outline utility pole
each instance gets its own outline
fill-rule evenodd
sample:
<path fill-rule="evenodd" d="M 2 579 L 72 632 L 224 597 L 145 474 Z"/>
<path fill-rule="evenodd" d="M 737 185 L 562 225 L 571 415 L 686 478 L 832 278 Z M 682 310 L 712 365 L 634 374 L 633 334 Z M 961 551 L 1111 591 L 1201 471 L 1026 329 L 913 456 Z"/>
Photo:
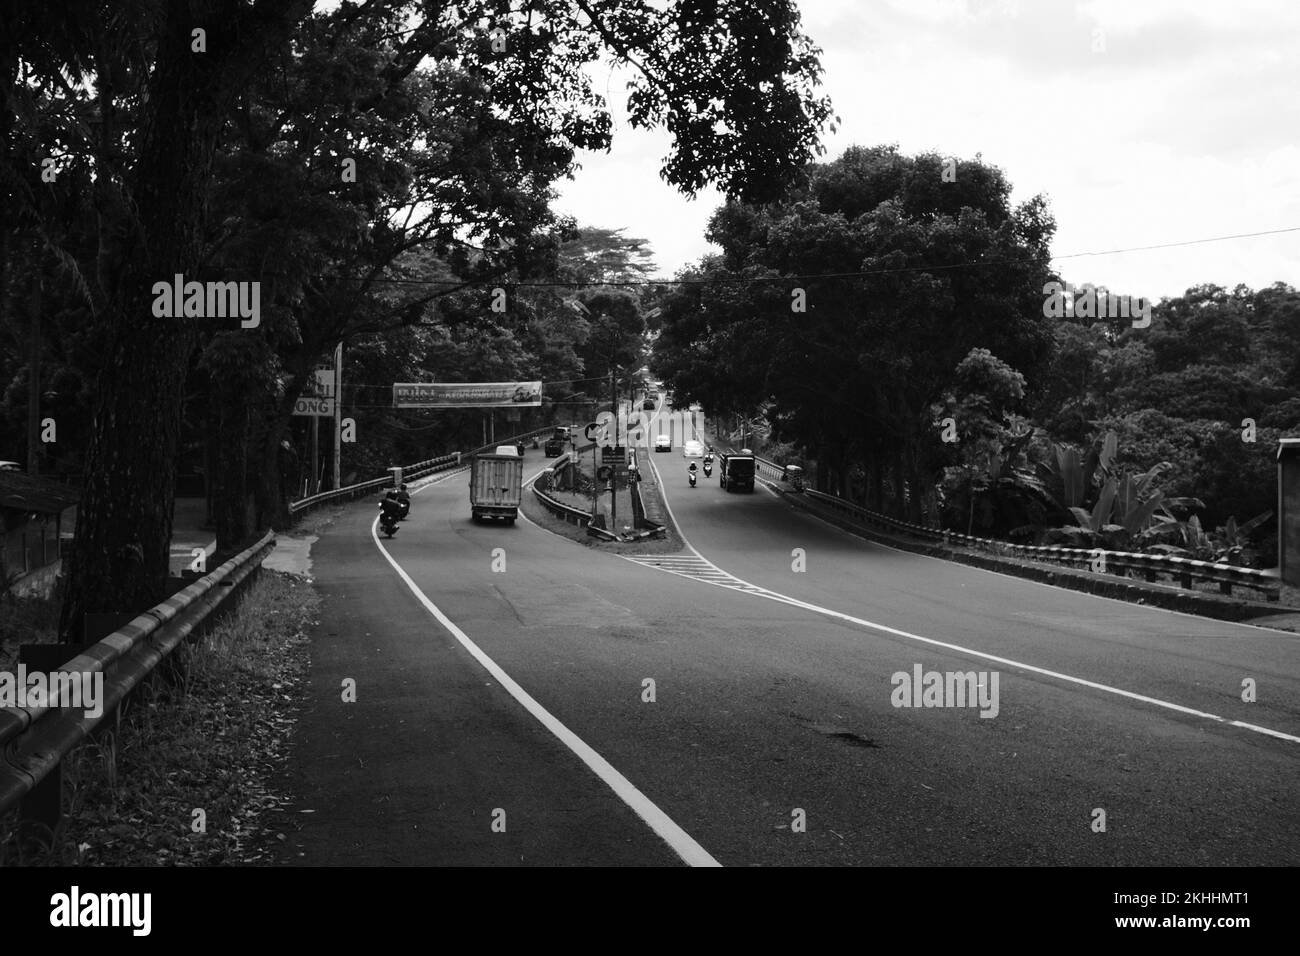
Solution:
<path fill-rule="evenodd" d="M 614 448 L 618 448 L 620 439 L 619 432 L 618 405 L 615 371 L 612 362 L 613 354 L 611 349 L 610 383 L 612 411 L 614 418 L 613 424 L 614 436 Z M 611 500 L 610 504 L 611 526 L 610 531 L 617 534 L 617 507 L 618 467 L 615 463 L 611 476 Z"/>
<path fill-rule="evenodd" d="M 39 451 L 40 411 L 39 407 L 40 395 L 41 324 L 42 298 L 42 275 L 39 267 L 34 273 L 31 297 L 31 330 L 29 347 L 27 429 L 27 473 L 34 477 L 38 476 L 40 461 Z"/>

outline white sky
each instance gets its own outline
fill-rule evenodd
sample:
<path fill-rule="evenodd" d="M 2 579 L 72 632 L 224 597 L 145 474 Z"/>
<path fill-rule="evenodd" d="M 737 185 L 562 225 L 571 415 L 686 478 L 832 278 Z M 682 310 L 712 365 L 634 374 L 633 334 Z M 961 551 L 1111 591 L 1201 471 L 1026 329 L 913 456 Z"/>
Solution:
<path fill-rule="evenodd" d="M 1016 202 L 1044 192 L 1058 221 L 1053 253 L 1064 255 L 1300 226 L 1300 2 L 1284 0 L 800 0 L 805 30 L 823 50 L 824 85 L 843 124 L 826 142 L 828 161 L 850 145 L 897 143 L 905 154 L 928 150 L 971 159 L 977 152 L 1006 173 Z M 610 153 L 584 153 L 574 181 L 559 184 L 558 209 L 587 224 L 617 228 L 650 240 L 663 277 L 710 251 L 703 228 L 721 197 L 710 191 L 691 202 L 663 183 L 657 173 L 669 144 L 666 133 L 631 130 L 624 121 L 624 79 L 604 68 L 597 74 L 618 120 Z M 1281 280 L 1300 287 L 1300 231 L 1281 235 L 1060 261 L 1061 274 L 1070 282 L 1104 284 L 1117 293 L 1160 298 L 1202 283 L 1259 287 Z M 1094 30 L 1103 30 L 1104 52 L 1093 52 Z"/>

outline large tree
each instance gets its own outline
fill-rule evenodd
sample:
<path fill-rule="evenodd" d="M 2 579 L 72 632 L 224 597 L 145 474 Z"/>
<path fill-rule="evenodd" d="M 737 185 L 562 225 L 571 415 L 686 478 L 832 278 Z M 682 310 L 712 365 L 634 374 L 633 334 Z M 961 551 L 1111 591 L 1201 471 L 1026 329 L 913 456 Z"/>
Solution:
<path fill-rule="evenodd" d="M 116 3 L 83 0 L 60 6 L 27 5 L 7 17 L 0 53 L 13 84 L 5 93 L 2 135 L 5 195 L 76 277 L 105 336 L 77 538 L 68 566 L 62 632 L 73 636 L 86 612 L 139 608 L 160 597 L 166 578 L 176 454 L 185 380 L 198 335 L 219 331 L 152 315 L 152 286 L 177 274 L 264 282 L 266 327 L 248 333 L 269 340 L 259 348 L 220 335 L 203 369 L 218 379 L 243 357 L 278 414 L 242 423 L 233 400 L 241 381 L 224 379 L 222 435 L 255 432 L 252 448 L 264 452 L 311 354 L 360 329 L 323 323 L 307 331 L 302 315 L 344 302 L 347 316 L 383 329 L 382 299 L 345 284 L 378 280 L 404 249 L 429 241 L 447 251 L 459 241 L 476 239 L 481 249 L 451 263 L 458 276 L 490 258 L 493 229 L 466 233 L 445 211 L 464 213 L 515 201 L 500 189 L 498 169 L 516 172 L 519 198 L 544 202 L 547 182 L 571 168 L 573 150 L 607 145 L 611 121 L 583 66 L 604 56 L 631 68 L 630 110 L 634 126 L 663 125 L 674 139 L 662 176 L 688 193 L 715 182 L 729 195 L 755 202 L 773 198 L 815 152 L 830 106 L 817 92 L 819 51 L 801 34 L 794 0 L 653 3 L 648 0 L 575 0 L 343 3 L 333 12 L 309 16 L 310 0 L 132 0 Z M 311 256 L 281 244 L 275 263 L 247 255 L 258 246 L 247 226 L 258 210 L 234 210 L 230 236 L 210 229 L 208 214 L 218 203 L 216 161 L 221 146 L 246 153 L 244 173 L 262 174 L 268 196 L 283 187 L 320 198 L 323 218 L 339 211 L 339 195 L 317 188 L 346 154 L 358 160 L 357 189 L 343 199 L 365 214 L 316 233 L 337 242 Z M 93 171 L 94 251 L 80 259 L 57 241 L 39 201 L 41 168 L 12 147 L 17 131 L 32 132 Z M 460 175 L 436 179 L 409 162 L 412 137 L 434 153 L 463 151 Z M 506 135 L 470 138 L 432 126 L 460 110 L 507 128 Z M 418 322 L 431 294 L 386 301 L 402 325 Z M 305 162 L 300 186 L 278 158 L 286 145 Z M 302 339 L 295 366 L 275 367 L 295 334 Z M 393 206 L 415 212 L 415 221 L 382 215 Z M 281 101 L 268 95 L 268 77 L 283 81 Z M 223 521 L 241 525 L 236 506 Z M 432 117 L 419 129 L 410 114 Z"/>
<path fill-rule="evenodd" d="M 1051 330 L 1041 311 L 1053 223 L 1041 197 L 1013 207 L 1006 177 L 977 159 L 956 164 L 954 180 L 938 155 L 904 156 L 893 147 L 853 148 L 831 163 L 811 166 L 802 181 L 777 201 L 761 204 L 730 202 L 713 216 L 708 236 L 724 250 L 719 262 L 705 265 L 704 288 L 683 287 L 660 340 L 662 364 L 675 385 L 714 407 L 765 406 L 780 438 L 807 446 L 819 461 L 818 477 L 845 494 L 855 473 L 861 473 L 860 494 L 879 507 L 889 478 L 894 506 L 918 519 L 942 460 L 931 409 L 952 384 L 954 371 L 972 348 L 985 348 L 1029 378 L 1050 354 Z"/>

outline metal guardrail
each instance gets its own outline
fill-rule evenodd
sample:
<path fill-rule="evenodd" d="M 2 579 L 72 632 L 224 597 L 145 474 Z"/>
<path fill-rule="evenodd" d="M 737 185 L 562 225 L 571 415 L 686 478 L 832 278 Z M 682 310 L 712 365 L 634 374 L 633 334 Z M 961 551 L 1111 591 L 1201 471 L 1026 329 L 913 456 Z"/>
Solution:
<path fill-rule="evenodd" d="M 1057 546 L 1021 545 L 923 526 L 882 515 L 834 496 L 810 489 L 803 492 L 803 496 L 865 523 L 929 540 L 972 547 L 995 553 L 1094 569 L 1099 562 L 1104 571 L 1139 572 L 1146 581 L 1155 582 L 1161 573 L 1175 579 L 1182 588 L 1191 589 L 1195 580 L 1218 583 L 1220 593 L 1231 595 L 1233 587 L 1245 587 L 1261 592 L 1269 602 L 1280 600 L 1280 578 L 1268 571 L 1165 555 Z M 760 465 L 773 473 L 772 480 L 779 480 L 784 471 L 782 466 L 764 459 L 756 459 Z"/>
<path fill-rule="evenodd" d="M 408 466 L 403 466 L 402 471 L 403 481 L 410 479 L 418 479 L 438 472 L 456 468 L 460 466 L 462 461 L 461 453 L 457 452 L 452 454 L 431 459 Z"/>
<path fill-rule="evenodd" d="M 391 476 L 386 476 L 324 492 L 290 503 L 289 510 L 291 515 L 303 514 L 321 504 L 335 500 L 347 500 L 364 495 L 372 490 L 376 490 L 391 482 Z"/>
<path fill-rule="evenodd" d="M 534 481 L 533 491 L 540 503 L 554 514 L 569 522 L 584 525 L 589 525 L 593 515 L 580 509 L 565 504 L 547 494 L 536 486 Z"/>
<path fill-rule="evenodd" d="M 270 534 L 165 601 L 142 614 L 56 669 L 76 675 L 102 673 L 104 686 L 99 715 L 93 717 L 71 707 L 29 706 L 0 709 L 0 744 L 5 758 L 0 763 L 0 813 L 22 802 L 24 817 L 53 826 L 60 812 L 61 760 L 115 713 L 120 703 L 153 669 L 232 595 L 243 581 L 259 569 L 266 554 L 276 545 L 274 535 Z"/>
<path fill-rule="evenodd" d="M 568 522 L 589 527 L 593 514 L 568 505 L 550 496 L 538 484 L 546 484 L 549 490 L 549 484 L 559 469 L 568 463 L 570 456 L 566 452 L 555 463 L 532 482 L 532 490 L 538 501 L 552 513 Z"/>

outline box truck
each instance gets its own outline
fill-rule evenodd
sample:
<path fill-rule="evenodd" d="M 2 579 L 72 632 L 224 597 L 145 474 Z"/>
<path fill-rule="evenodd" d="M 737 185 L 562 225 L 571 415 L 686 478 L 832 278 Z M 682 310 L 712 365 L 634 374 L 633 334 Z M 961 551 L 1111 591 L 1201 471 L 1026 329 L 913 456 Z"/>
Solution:
<path fill-rule="evenodd" d="M 472 460 L 470 474 L 470 492 L 472 520 L 476 522 L 488 517 L 503 519 L 513 524 L 517 517 L 522 494 L 523 460 L 515 446 L 503 445 L 497 447 L 494 452 L 476 455 Z"/>

